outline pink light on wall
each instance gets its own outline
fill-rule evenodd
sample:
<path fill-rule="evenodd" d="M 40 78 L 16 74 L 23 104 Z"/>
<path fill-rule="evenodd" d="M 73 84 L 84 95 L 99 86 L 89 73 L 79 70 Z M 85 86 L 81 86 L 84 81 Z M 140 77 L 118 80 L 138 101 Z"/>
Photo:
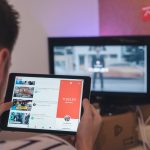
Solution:
<path fill-rule="evenodd" d="M 148 6 L 146 6 L 142 8 L 142 11 L 143 21 L 150 21 L 150 5 Z"/>
<path fill-rule="evenodd" d="M 127 0 L 123 1 L 119 0 L 112 0 L 114 1 L 108 0 L 99 0 L 99 4 L 100 8 L 99 7 L 100 21 L 100 35 L 143 35 L 150 35 L 150 21 L 143 21 L 143 19 L 141 19 L 141 10 L 143 5 L 148 5 L 147 2 L 148 4 L 147 0 Z M 149 20 L 149 15 L 145 19 Z"/>
<path fill-rule="evenodd" d="M 81 0 L 83 1 L 65 0 L 62 1 L 58 0 L 43 0 L 45 1 L 37 0 L 31 0 L 28 4 L 28 8 L 31 12 L 32 14 L 39 22 L 45 30 L 49 37 L 50 36 L 56 37 L 61 36 L 95 36 L 99 35 L 99 26 L 98 21 L 99 17 L 98 11 L 99 13 L 98 6 L 98 0 Z"/>

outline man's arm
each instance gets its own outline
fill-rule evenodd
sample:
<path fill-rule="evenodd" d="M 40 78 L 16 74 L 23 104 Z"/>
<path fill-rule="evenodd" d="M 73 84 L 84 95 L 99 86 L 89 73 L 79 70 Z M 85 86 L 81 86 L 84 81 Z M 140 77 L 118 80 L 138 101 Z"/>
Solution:
<path fill-rule="evenodd" d="M 102 119 L 100 115 L 96 110 L 89 102 L 89 100 L 85 99 L 83 101 L 83 105 L 84 111 L 83 115 L 81 119 L 81 121 L 78 127 L 76 141 L 76 145 L 75 145 L 77 149 L 78 150 L 93 150 L 94 148 L 95 142 L 97 138 L 101 125 L 102 121 Z"/>

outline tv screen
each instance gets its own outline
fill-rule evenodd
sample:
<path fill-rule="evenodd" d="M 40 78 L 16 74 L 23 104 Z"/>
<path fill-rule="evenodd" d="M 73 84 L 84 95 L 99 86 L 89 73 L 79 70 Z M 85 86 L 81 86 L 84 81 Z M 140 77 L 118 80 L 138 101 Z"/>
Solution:
<path fill-rule="evenodd" d="M 111 103 L 126 104 L 133 104 L 143 103 L 147 101 L 149 91 L 148 80 L 148 65 L 149 43 L 149 36 L 143 37 L 139 36 L 137 37 L 133 36 L 125 37 L 91 37 L 61 38 L 49 38 L 49 49 L 50 73 L 58 74 L 81 75 L 86 75 L 90 76 L 92 80 L 91 87 L 91 94 L 94 100 L 98 99 L 107 98 L 104 100 Z M 126 101 L 121 99 L 126 97 Z M 112 99 L 115 98 L 115 100 Z"/>

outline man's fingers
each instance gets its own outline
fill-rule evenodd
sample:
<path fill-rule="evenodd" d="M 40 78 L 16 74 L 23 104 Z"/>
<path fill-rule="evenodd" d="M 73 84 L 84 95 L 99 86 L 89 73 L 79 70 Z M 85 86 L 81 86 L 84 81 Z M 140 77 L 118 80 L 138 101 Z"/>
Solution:
<path fill-rule="evenodd" d="M 91 106 L 89 101 L 86 97 L 85 99 L 84 97 L 83 102 L 84 114 L 91 114 Z"/>
<path fill-rule="evenodd" d="M 91 106 L 92 111 L 94 119 L 94 120 L 99 121 L 99 126 L 102 122 L 102 118 L 98 111 L 93 107 L 95 106 Z"/>
<path fill-rule="evenodd" d="M 91 105 L 92 112 L 94 116 L 100 115 L 99 114 L 99 113 L 93 105 Z"/>
<path fill-rule="evenodd" d="M 8 102 L 6 103 L 2 103 L 0 106 L 0 116 L 4 111 L 9 110 L 12 105 L 12 102 Z"/>
<path fill-rule="evenodd" d="M 4 103 L 4 100 L 0 100 L 0 104 Z"/>
<path fill-rule="evenodd" d="M 10 109 L 11 105 L 12 107 L 12 102 L 8 102 L 1 104 L 4 105 L 4 109 L 6 110 Z"/>

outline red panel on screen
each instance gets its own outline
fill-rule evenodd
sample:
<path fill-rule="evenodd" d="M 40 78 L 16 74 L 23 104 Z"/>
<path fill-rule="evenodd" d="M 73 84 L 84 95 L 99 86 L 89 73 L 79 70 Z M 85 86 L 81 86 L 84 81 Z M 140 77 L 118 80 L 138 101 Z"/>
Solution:
<path fill-rule="evenodd" d="M 67 115 L 68 117 L 68 115 L 73 119 L 79 119 L 80 107 L 80 100 L 82 88 L 82 81 L 68 80 L 70 81 L 66 80 L 61 80 L 60 85 L 60 89 L 58 101 L 57 116 L 57 118 L 63 118 Z"/>

